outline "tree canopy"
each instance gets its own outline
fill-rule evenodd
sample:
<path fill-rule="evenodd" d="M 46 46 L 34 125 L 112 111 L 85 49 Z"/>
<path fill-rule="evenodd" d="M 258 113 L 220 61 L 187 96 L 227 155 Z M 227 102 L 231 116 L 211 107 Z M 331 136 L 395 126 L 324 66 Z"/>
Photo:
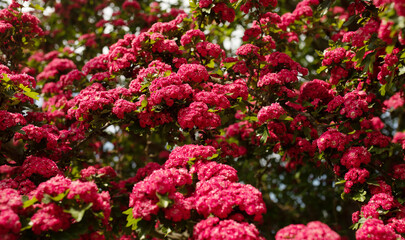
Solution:
<path fill-rule="evenodd" d="M 400 240 L 405 238 L 405 107 L 405 0 L 191 0 L 187 3 L 180 1 L 118 0 L 0 0 L 0 239 L 287 239 L 362 239 Z"/>

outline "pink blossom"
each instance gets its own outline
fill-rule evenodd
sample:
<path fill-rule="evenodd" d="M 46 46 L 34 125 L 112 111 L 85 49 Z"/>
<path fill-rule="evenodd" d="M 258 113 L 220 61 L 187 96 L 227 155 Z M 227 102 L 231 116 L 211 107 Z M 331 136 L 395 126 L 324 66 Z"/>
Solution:
<path fill-rule="evenodd" d="M 48 204 L 41 204 L 40 208 L 31 218 L 32 226 L 32 230 L 35 234 L 39 235 L 43 232 L 52 231 L 56 232 L 60 230 L 65 230 L 70 227 L 72 222 L 72 218 L 70 214 L 63 211 L 63 209 L 54 203 Z"/>
<path fill-rule="evenodd" d="M 350 192 L 350 189 L 353 184 L 358 183 L 364 183 L 369 176 L 369 172 L 366 169 L 352 168 L 345 174 L 344 179 L 346 180 L 345 187 L 344 191 L 346 194 Z"/>
<path fill-rule="evenodd" d="M 301 224 L 291 225 L 285 227 L 277 232 L 276 236 L 276 240 L 299 239 L 321 239 L 336 240 L 340 240 L 340 236 L 332 230 L 325 224 L 321 222 L 317 221 L 312 221 L 314 222 L 309 222 L 306 226 Z"/>
<path fill-rule="evenodd" d="M 210 128 L 215 128 L 221 125 L 221 121 L 220 117 L 216 114 L 208 111 L 208 107 L 205 103 L 201 102 L 194 102 L 189 105 L 191 106 L 181 109 L 178 113 L 178 121 L 181 128 L 185 129 L 190 128 L 190 129 L 196 127 L 201 129 Z"/>
<path fill-rule="evenodd" d="M 36 174 L 43 176 L 41 177 L 49 178 L 57 175 L 62 173 L 59 169 L 55 162 L 47 158 L 43 157 L 28 156 L 21 167 L 22 176 L 28 179 L 31 175 Z"/>
<path fill-rule="evenodd" d="M 60 175 L 58 175 L 38 185 L 38 187 L 35 191 L 34 195 L 38 200 L 42 200 L 44 194 L 47 194 L 51 196 L 55 197 L 61 193 L 63 193 L 68 189 L 69 189 L 71 184 L 71 180 Z"/>
<path fill-rule="evenodd" d="M 185 167 L 187 166 L 187 162 L 192 159 L 193 161 L 197 160 L 202 159 L 206 160 L 209 156 L 210 157 L 216 153 L 216 149 L 215 148 L 211 146 L 191 145 L 183 145 L 185 146 L 178 147 L 173 150 L 170 154 L 168 160 L 165 162 L 164 167 L 166 168 L 181 167 Z"/>
<path fill-rule="evenodd" d="M 181 78 L 183 81 L 188 82 L 198 82 L 196 83 L 204 82 L 208 81 L 209 77 L 208 73 L 205 67 L 199 64 L 185 64 L 181 65 L 177 73 Z"/>
<path fill-rule="evenodd" d="M 345 167 L 349 169 L 352 168 L 359 168 L 362 163 L 364 164 L 368 164 L 371 160 L 371 153 L 367 151 L 368 150 L 364 147 L 360 146 L 361 147 L 352 147 L 347 150 L 343 155 L 341 159 L 341 164 L 345 166 Z"/>
<path fill-rule="evenodd" d="M 21 227 L 21 223 L 18 215 L 10 208 L 9 207 L 0 205 L 0 235 L 1 235 L 3 239 L 17 240 L 19 236 L 19 234 Z"/>
<path fill-rule="evenodd" d="M 338 150 L 339 151 L 343 151 L 347 142 L 347 139 L 345 134 L 339 132 L 335 129 L 331 129 L 323 133 L 317 140 L 317 145 L 320 151 L 324 151 L 328 148 L 334 148 Z"/>
<path fill-rule="evenodd" d="M 237 205 L 241 211 L 245 211 L 249 215 L 253 215 L 256 221 L 260 221 L 263 215 L 266 211 L 266 207 L 263 201 L 261 193 L 257 189 L 250 185 L 246 185 L 216 178 L 213 178 L 207 181 L 201 181 L 197 183 L 195 199 L 196 211 L 206 217 L 212 214 L 221 218 L 227 218 Z"/>
<path fill-rule="evenodd" d="M 258 117 L 259 123 L 263 124 L 264 123 L 268 120 L 277 119 L 281 116 L 287 113 L 286 112 L 282 107 L 281 107 L 279 103 L 273 103 L 269 106 L 268 106 L 261 108 L 258 114 Z"/>
<path fill-rule="evenodd" d="M 383 221 L 379 219 L 373 219 L 375 218 L 371 219 L 367 219 L 360 229 L 356 232 L 356 239 L 359 240 L 378 240 L 382 239 L 389 240 L 397 240 L 396 235 L 394 231 L 391 227 L 384 225 Z"/>
<path fill-rule="evenodd" d="M 214 161 L 208 161 L 210 162 L 198 160 L 191 168 L 190 171 L 191 174 L 196 173 L 197 175 L 198 180 L 203 181 L 207 181 L 211 179 L 217 179 L 220 181 L 224 181 L 226 180 L 232 182 L 237 182 L 238 180 L 237 171 L 232 167 L 228 165 L 222 164 L 220 164 Z"/>
<path fill-rule="evenodd" d="M 199 40 L 205 41 L 205 35 L 201 30 L 197 29 L 190 29 L 192 30 L 188 30 L 181 38 L 180 42 L 182 46 L 184 46 L 193 42 L 197 42 Z M 201 8 L 203 8 L 205 7 L 201 7 L 203 0 L 202 2 L 201 0 L 199 4 Z M 208 0 L 205 4 L 203 2 L 203 5 L 205 5 L 212 0 Z M 211 4 L 210 2 L 209 4 Z"/>
<path fill-rule="evenodd" d="M 234 240 L 238 240 L 242 239 L 247 240 L 263 240 L 264 238 L 260 237 L 259 232 L 254 225 L 245 222 L 239 223 L 233 220 L 224 220 L 220 221 L 218 217 L 210 217 L 201 221 L 194 226 L 193 239 L 198 240 L 209 240 L 213 239 Z"/>

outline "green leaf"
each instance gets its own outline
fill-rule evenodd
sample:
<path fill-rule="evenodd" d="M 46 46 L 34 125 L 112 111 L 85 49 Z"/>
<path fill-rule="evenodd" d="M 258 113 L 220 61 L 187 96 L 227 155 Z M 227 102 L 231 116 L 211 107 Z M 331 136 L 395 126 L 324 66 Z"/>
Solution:
<path fill-rule="evenodd" d="M 228 69 L 234 66 L 237 62 L 226 62 L 228 63 L 223 63 L 224 67 Z"/>
<path fill-rule="evenodd" d="M 386 50 L 387 54 L 391 54 L 395 46 L 394 45 L 390 45 L 386 47 Z"/>
<path fill-rule="evenodd" d="M 361 190 L 361 191 L 356 193 L 352 198 L 352 199 L 356 201 L 363 202 L 365 201 L 366 197 L 365 197 L 367 193 L 365 190 Z"/>
<path fill-rule="evenodd" d="M 158 193 L 156 193 L 156 195 L 159 199 L 159 203 L 158 201 L 157 205 L 162 208 L 166 208 L 170 206 L 173 202 L 173 200 L 172 200 L 168 197 L 168 193 L 164 195 L 162 195 Z"/>
<path fill-rule="evenodd" d="M 344 180 L 341 180 L 335 183 L 335 185 L 338 185 L 343 184 L 347 181 L 343 179 Z"/>
<path fill-rule="evenodd" d="M 23 92 L 23 94 L 33 99 L 38 100 L 39 100 L 38 94 L 39 96 L 39 94 L 35 92 L 29 91 L 31 92 Z"/>
<path fill-rule="evenodd" d="M 52 200 L 51 201 L 51 196 L 47 194 L 44 194 L 43 198 L 42 198 L 41 202 L 45 204 L 49 204 Z"/>
<path fill-rule="evenodd" d="M 206 66 L 209 68 L 214 68 L 215 66 L 215 62 L 213 58 Z"/>
<path fill-rule="evenodd" d="M 329 66 L 320 66 L 322 67 L 318 68 L 316 72 L 319 74 L 326 70 L 328 67 Z"/>
<path fill-rule="evenodd" d="M 278 119 L 281 120 L 289 121 L 293 121 L 293 118 L 289 116 L 284 114 L 285 115 L 281 115 Z"/>
<path fill-rule="evenodd" d="M 381 185 L 375 182 L 365 182 L 369 185 L 380 187 L 379 186 Z"/>
<path fill-rule="evenodd" d="M 267 127 L 266 128 L 265 126 L 264 131 L 260 139 L 261 144 L 262 143 L 266 143 L 268 139 L 269 135 L 269 133 Z"/>
<path fill-rule="evenodd" d="M 341 199 L 344 200 L 346 195 L 345 192 L 342 192 L 341 195 Z"/>
<path fill-rule="evenodd" d="M 2 81 L 3 80 L 6 82 L 10 81 L 10 79 L 6 73 L 1 74 L 3 75 Z"/>
<path fill-rule="evenodd" d="M 400 68 L 399 69 L 399 74 L 398 75 L 400 76 L 404 74 L 405 74 L 405 66 L 404 66 Z"/>
<path fill-rule="evenodd" d="M 207 158 L 207 160 L 211 160 L 216 158 L 220 155 L 217 153 L 214 154 L 210 157 Z"/>
<path fill-rule="evenodd" d="M 63 192 L 65 193 L 60 193 L 60 194 L 54 197 L 50 197 L 52 200 L 57 202 L 62 200 L 67 194 L 67 192 Z"/>
<path fill-rule="evenodd" d="M 123 214 L 128 215 L 127 218 L 127 222 L 126 227 L 131 227 L 131 228 L 133 231 L 137 229 L 138 227 L 138 222 L 143 219 L 141 218 L 134 219 L 136 218 L 134 218 L 132 212 L 133 208 L 131 208 L 127 209 L 127 210 L 123 212 Z"/>
<path fill-rule="evenodd" d="M 126 211 L 122 212 L 123 214 L 128 215 L 132 214 L 133 209 L 131 208 L 127 209 Z"/>
<path fill-rule="evenodd" d="M 379 91 L 382 96 L 385 96 L 386 92 L 386 85 L 388 84 L 384 84 L 384 85 L 380 87 Z"/>
<path fill-rule="evenodd" d="M 70 213 L 72 216 L 76 221 L 76 222 L 80 222 L 82 220 L 85 213 L 88 209 L 90 209 L 93 204 L 92 203 L 88 203 L 84 208 L 78 209 L 72 207 L 68 210 L 64 210 L 64 212 Z"/>
<path fill-rule="evenodd" d="M 30 200 L 28 196 L 23 196 L 22 198 L 23 204 L 23 208 L 26 208 L 31 206 L 39 200 L 35 197 L 34 197 L 31 199 Z"/>
<path fill-rule="evenodd" d="M 40 11 L 44 11 L 45 9 L 41 6 L 38 4 L 29 3 L 31 4 L 29 5 L 30 7 Z"/>
<path fill-rule="evenodd" d="M 358 50 L 360 51 L 358 51 L 353 59 L 353 61 L 357 62 L 356 63 L 356 67 L 360 67 L 362 62 L 363 58 L 364 57 L 366 48 L 364 47 L 363 47 Z"/>

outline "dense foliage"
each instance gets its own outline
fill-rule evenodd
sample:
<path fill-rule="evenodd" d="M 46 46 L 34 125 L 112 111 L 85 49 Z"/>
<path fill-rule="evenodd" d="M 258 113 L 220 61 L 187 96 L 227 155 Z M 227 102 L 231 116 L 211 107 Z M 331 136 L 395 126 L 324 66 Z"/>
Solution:
<path fill-rule="evenodd" d="M 0 9 L 0 239 L 333 239 L 379 239 L 396 240 L 405 238 L 405 108 L 405 0 L 279 0 L 191 0 L 189 4 L 130 0 L 2 0 Z"/>

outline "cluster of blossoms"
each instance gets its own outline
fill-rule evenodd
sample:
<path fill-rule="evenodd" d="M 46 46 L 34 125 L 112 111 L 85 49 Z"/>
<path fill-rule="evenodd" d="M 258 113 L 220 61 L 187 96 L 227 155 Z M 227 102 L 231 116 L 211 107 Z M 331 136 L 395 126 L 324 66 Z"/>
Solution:
<path fill-rule="evenodd" d="M 7 188 L 0 190 L 0 221 L 2 237 L 7 236 L 7 239 L 17 239 L 21 226 L 18 214 L 24 217 L 29 217 L 30 225 L 34 234 L 39 235 L 45 233 L 56 232 L 67 229 L 73 224 L 78 222 L 82 219 L 77 219 L 77 215 L 73 215 L 65 210 L 71 207 L 77 207 L 83 204 L 89 204 L 89 206 L 94 213 L 99 213 L 102 218 L 98 217 L 103 224 L 107 225 L 111 210 L 110 205 L 110 198 L 108 192 L 99 193 L 97 186 L 92 182 L 87 182 L 73 181 L 60 175 L 58 175 L 42 183 L 34 190 L 30 194 L 31 197 L 35 204 L 23 208 L 22 196 L 15 189 Z M 44 198 L 55 197 L 61 196 L 57 201 L 45 201 Z M 73 202 L 68 199 L 74 199 Z M 35 203 L 37 200 L 40 203 Z"/>
<path fill-rule="evenodd" d="M 258 116 L 259 123 L 265 123 L 267 120 L 272 119 L 270 120 L 276 119 L 276 120 L 280 118 L 282 115 L 286 114 L 286 111 L 281 107 L 279 103 L 274 103 L 269 106 L 264 107 L 259 111 Z"/>
<path fill-rule="evenodd" d="M 233 220 L 221 220 L 216 217 L 210 217 L 205 220 L 200 221 L 199 223 L 194 226 L 193 239 L 199 240 L 220 239 L 228 239 L 232 240 L 234 239 L 259 240 L 263 240 L 264 238 L 259 236 L 259 232 L 253 224 L 249 224 L 245 222 L 240 222 Z"/>
<path fill-rule="evenodd" d="M 103 238 L 102 233 L 111 230 L 108 221 L 111 216 L 121 222 L 111 211 L 110 201 L 123 211 L 129 205 L 132 217 L 140 222 L 138 228 L 151 227 L 174 230 L 177 224 L 185 226 L 192 239 L 263 239 L 252 222 L 261 222 L 267 208 L 261 192 L 250 184 L 240 184 L 236 169 L 222 163 L 227 160 L 239 167 L 252 156 L 250 149 L 255 148 L 253 155 L 262 161 L 273 154 L 282 154 L 281 161 L 268 161 L 260 182 L 277 170 L 297 171 L 296 177 L 299 181 L 301 169 L 296 166 L 314 162 L 334 169 L 339 178 L 344 175 L 346 195 L 368 200 L 353 217 L 354 222 L 364 223 L 356 233 L 357 239 L 396 239 L 405 233 L 404 209 L 397 198 L 403 191 L 400 181 L 405 179 L 405 166 L 394 157 L 385 163 L 376 160 L 389 154 L 403 154 L 395 143 L 405 145 L 400 133 L 392 139 L 384 135 L 391 126 L 385 126 L 378 117 L 384 100 L 386 107 L 400 109 L 404 103 L 402 92 L 388 97 L 390 83 L 403 92 L 403 35 L 397 20 L 384 12 L 384 6 L 392 3 L 398 15 L 404 15 L 404 4 L 399 0 L 353 1 L 348 8 L 321 13 L 317 10 L 325 7 L 316 0 L 302 0 L 292 12 L 285 13 L 283 4 L 277 12 L 284 12 L 282 16 L 270 11 L 278 5 L 276 0 L 240 1 L 198 0 L 194 19 L 182 11 L 174 9 L 167 13 L 162 12 L 158 3 L 151 3 L 146 14 L 143 8 L 146 3 L 124 0 L 121 10 L 104 19 L 94 15 L 91 20 L 99 30 L 74 35 L 86 50 L 81 53 L 66 48 L 62 51 L 38 52 L 30 57 L 29 69 L 13 61 L 11 52 L 22 49 L 18 41 L 27 41 L 42 33 L 38 20 L 27 13 L 18 13 L 15 0 L 7 9 L 0 10 L 0 61 L 13 67 L 0 66 L 1 88 L 36 88 L 36 79 L 44 101 L 41 109 L 25 110 L 33 100 L 20 92 L 13 97 L 0 95 L 0 132 L 7 134 L 0 146 L 0 160 L 17 167 L 0 166 L 0 234 L 11 239 L 18 238 L 20 230 L 47 237 L 80 225 L 82 218 L 99 223 L 89 226 L 83 238 Z M 246 22 L 249 26 L 242 39 L 245 43 L 236 50 L 235 57 L 227 58 L 220 42 L 209 42 L 202 27 L 215 23 L 234 22 L 236 6 L 247 15 Z M 308 70 L 310 58 L 302 65 L 292 59 L 296 49 L 306 51 L 310 43 L 300 44 L 307 33 L 315 40 L 322 37 L 337 44 L 325 50 L 323 60 L 311 60 L 323 65 L 319 79 L 313 79 L 314 69 Z M 276 239 L 340 239 L 339 235 L 319 221 L 306 224 L 291 225 L 277 232 Z M 85 17 L 79 13 L 82 5 L 90 6 L 98 16 L 107 8 L 119 7 L 112 0 L 96 5 L 93 1 L 75 0 L 54 5 L 55 13 L 65 17 L 64 22 L 82 22 Z M 167 157 L 151 153 L 155 143 L 148 142 L 156 136 L 170 136 L 170 140 L 156 143 L 180 145 L 172 151 L 163 165 L 149 163 L 134 176 L 116 182 L 107 182 L 141 166 L 147 161 L 158 159 L 162 163 Z M 119 37 L 123 38 L 110 46 L 108 52 L 87 61 L 86 57 L 95 55 L 96 47 L 101 47 Z M 10 145 L 23 148 L 22 158 L 15 161 L 6 148 Z M 148 158 L 133 156 L 134 161 L 125 161 L 127 148 L 136 153 L 143 150 Z M 71 161 L 89 159 L 84 168 L 68 167 Z M 25 194 L 35 203 L 22 210 L 21 194 Z M 99 127 L 108 125 L 120 128 L 111 134 Z M 360 16 L 363 20 L 353 24 L 348 20 L 350 15 Z M 46 31 L 49 40 L 65 31 Z M 96 139 L 100 142 L 90 144 L 96 151 L 85 151 L 88 142 Z M 120 33 L 104 34 L 109 28 L 120 29 Z M 78 208 L 86 212 L 80 217 L 73 212 Z M 336 24 L 324 28 L 325 22 L 337 20 Z M 112 143 L 115 150 L 109 151 L 104 143 Z M 248 165 L 256 170 L 264 162 Z M 101 167 L 98 162 L 117 167 L 117 173 L 111 166 Z M 377 179 L 379 186 L 372 186 L 369 180 Z M 80 181 L 61 176 L 65 172 Z M 99 190 L 100 181 L 109 192 Z M 136 140 L 136 147 L 128 140 L 131 136 Z M 184 145 L 187 141 L 206 145 Z M 310 45 L 308 52 L 320 48 Z M 140 33 L 122 35 L 123 31 Z M 385 169 L 393 169 L 382 177 Z M 128 186 L 134 187 L 129 195 Z M 274 50 L 285 49 L 286 53 Z"/>
<path fill-rule="evenodd" d="M 11 240 L 18 239 L 18 235 L 22 225 L 19 218 L 18 213 L 19 213 L 23 203 L 22 202 L 20 194 L 15 190 L 11 188 L 6 188 L 4 189 L 0 189 L 0 233 L 4 239 L 9 239 Z"/>
<path fill-rule="evenodd" d="M 93 212 L 97 213 L 97 212 L 101 213 L 102 218 L 98 219 L 106 226 L 108 223 L 111 211 L 110 202 L 110 196 L 107 191 L 99 192 L 97 185 L 93 182 L 84 182 L 77 180 L 73 181 L 60 175 L 52 178 L 47 181 L 40 184 L 34 192 L 33 195 L 36 199 L 40 201 L 47 196 L 56 197 L 61 194 L 66 194 L 66 199 L 74 199 L 77 204 L 89 204 Z M 45 212 L 45 213 L 51 211 L 53 216 L 61 219 L 62 222 L 67 220 L 62 220 L 64 218 L 70 219 L 73 217 L 68 214 L 55 214 L 59 209 L 63 210 L 67 206 L 63 206 L 64 202 L 62 201 L 61 205 L 52 202 L 48 204 L 40 204 L 39 208 L 42 209 L 37 212 L 38 216 L 44 214 L 41 210 Z M 52 227 L 53 221 L 48 222 L 49 225 L 43 223 L 45 222 L 38 221 L 38 224 L 44 224 L 39 227 L 39 232 L 51 230 L 57 231 L 53 225 Z M 72 223 L 71 220 L 68 222 Z"/>
<path fill-rule="evenodd" d="M 348 169 L 355 168 L 359 168 L 361 164 L 366 164 L 370 163 L 371 159 L 371 155 L 367 150 L 365 147 L 351 147 L 344 153 L 341 159 L 341 164 L 347 168 Z"/>
<path fill-rule="evenodd" d="M 348 141 L 346 135 L 334 129 L 331 129 L 322 134 L 317 140 L 317 145 L 320 151 L 324 151 L 328 148 L 333 148 L 338 150 L 339 151 L 343 151 Z"/>
<path fill-rule="evenodd" d="M 38 36 L 43 35 L 43 30 L 39 26 L 40 22 L 38 18 L 29 13 L 20 13 L 17 9 L 22 6 L 18 2 L 13 1 L 8 8 L 0 9 L 0 31 L 1 35 L 0 40 L 1 45 L 0 50 L 5 54 L 11 54 L 7 57 L 11 58 L 11 56 L 16 53 L 9 50 L 17 51 L 15 50 L 21 51 L 20 46 L 17 46 L 17 48 L 12 48 L 14 42 L 16 45 L 23 44 L 22 40 L 23 36 L 28 43 L 34 38 Z M 13 39 L 22 39 L 17 42 Z"/>
<path fill-rule="evenodd" d="M 156 168 L 156 170 L 150 172 L 148 176 L 134 185 L 133 190 L 130 196 L 130 202 L 129 206 L 132 207 L 132 213 L 134 218 L 141 218 L 148 221 L 152 220 L 152 216 L 157 216 L 160 209 L 163 209 L 166 218 L 176 222 L 189 219 L 191 214 L 191 210 L 195 209 L 197 213 L 206 218 L 212 214 L 222 219 L 237 217 L 238 221 L 245 221 L 244 215 L 237 213 L 233 214 L 236 208 L 254 218 L 255 221 L 260 221 L 266 210 L 261 193 L 253 186 L 237 183 L 238 179 L 235 169 L 230 166 L 206 160 L 216 154 L 216 149 L 211 146 L 186 145 L 184 146 L 175 148 L 170 154 L 168 159 L 165 164 L 163 169 Z M 161 202 L 162 196 L 167 196 L 172 203 L 168 206 L 164 206 Z M 195 177 L 198 181 L 195 186 L 195 190 L 191 191 L 192 181 Z M 203 221 L 196 229 L 200 229 L 208 228 Z M 182 193 L 179 189 L 189 189 L 186 193 Z M 254 226 L 247 223 L 240 223 L 247 226 Z"/>
<path fill-rule="evenodd" d="M 45 125 L 38 127 L 32 124 L 30 124 L 25 126 L 20 130 L 24 131 L 24 134 L 17 132 L 15 135 L 15 140 L 23 140 L 27 141 L 27 145 L 36 145 L 41 143 L 46 143 L 46 149 L 53 151 L 52 155 L 53 157 L 58 156 L 71 150 L 70 144 L 70 140 L 74 139 L 74 136 L 72 139 L 72 134 L 74 134 L 74 131 L 64 130 L 59 131 L 54 125 Z"/>
<path fill-rule="evenodd" d="M 295 225 L 293 224 L 283 228 L 277 232 L 275 239 L 277 240 L 300 239 L 322 239 L 339 240 L 341 239 L 339 235 L 328 227 L 327 225 L 318 221 L 313 221 L 315 222 L 310 222 L 306 225 L 300 224 Z"/>
<path fill-rule="evenodd" d="M 352 168 L 345 174 L 344 179 L 346 180 L 345 184 L 345 188 L 344 191 L 346 194 L 350 192 L 350 188 L 355 184 L 357 183 L 361 183 L 361 184 L 365 182 L 369 176 L 369 171 L 368 171 L 365 169 L 356 168 Z"/>
<path fill-rule="evenodd" d="M 3 131 L 14 126 L 18 125 L 24 125 L 27 123 L 25 119 L 22 115 L 23 114 L 16 113 L 12 113 L 5 110 L 0 110 L 0 131 Z"/>

